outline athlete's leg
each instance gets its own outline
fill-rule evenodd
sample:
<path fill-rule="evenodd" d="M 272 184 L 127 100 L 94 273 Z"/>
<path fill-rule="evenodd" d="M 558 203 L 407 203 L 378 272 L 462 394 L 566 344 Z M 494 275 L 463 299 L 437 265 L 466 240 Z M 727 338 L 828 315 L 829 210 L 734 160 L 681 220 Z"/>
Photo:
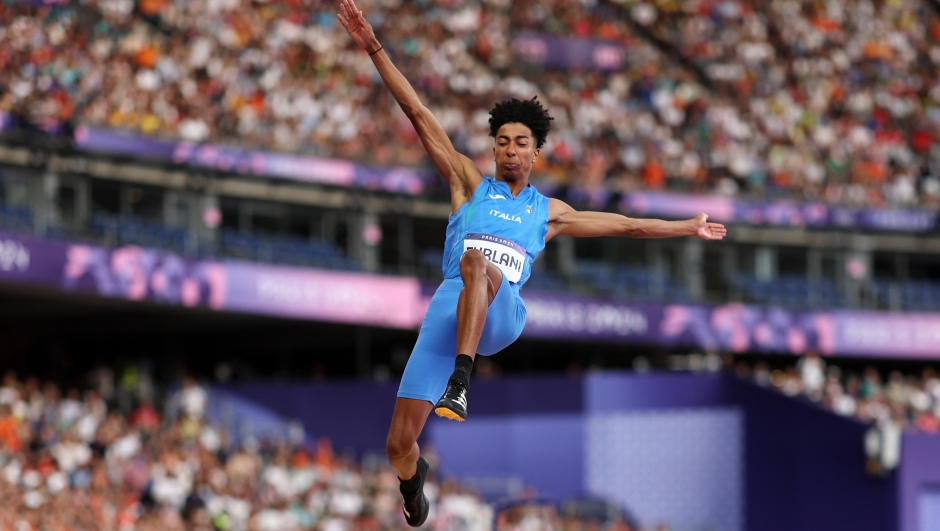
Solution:
<path fill-rule="evenodd" d="M 428 401 L 397 397 L 386 443 L 386 451 L 390 463 L 397 473 L 400 479 L 405 480 L 411 479 L 415 474 L 417 461 L 420 455 L 417 439 L 422 431 L 432 407 L 432 403 Z"/>
<path fill-rule="evenodd" d="M 429 513 L 429 502 L 422 490 L 430 467 L 427 460 L 421 457 L 417 441 L 431 409 L 430 401 L 398 397 L 396 403 L 386 445 L 386 450 L 389 460 L 399 477 L 403 511 L 407 523 L 412 527 L 419 527 L 424 524 Z"/>
<path fill-rule="evenodd" d="M 480 339 L 486 322 L 487 310 L 495 297 L 502 281 L 502 274 L 496 266 L 487 260 L 481 251 L 473 249 L 466 252 L 462 257 L 460 263 L 460 271 L 464 286 L 459 296 L 457 308 L 457 349 L 456 354 L 465 354 L 471 357 L 471 361 L 475 357 Z"/>
<path fill-rule="evenodd" d="M 454 361 L 454 370 L 448 381 L 445 392 L 435 405 L 434 411 L 439 416 L 460 421 L 465 420 L 467 416 L 467 396 L 472 365 L 486 325 L 489 306 L 496 297 L 504 278 L 501 271 L 486 259 L 482 252 L 475 250 L 469 250 L 461 257 L 460 268 L 463 286 L 458 298 L 457 311 L 456 357 Z"/>

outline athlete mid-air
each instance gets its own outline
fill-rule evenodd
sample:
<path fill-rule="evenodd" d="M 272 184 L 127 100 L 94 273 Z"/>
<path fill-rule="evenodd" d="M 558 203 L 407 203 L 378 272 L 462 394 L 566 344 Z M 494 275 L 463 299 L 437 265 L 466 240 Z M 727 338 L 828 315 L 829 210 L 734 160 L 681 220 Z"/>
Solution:
<path fill-rule="evenodd" d="M 450 186 L 452 211 L 446 233 L 443 269 L 445 279 L 434 294 L 402 378 L 386 444 L 389 460 L 399 477 L 405 517 L 408 524 L 416 528 L 425 522 L 430 507 L 422 491 L 429 464 L 420 454 L 417 440 L 432 409 L 443 418 L 466 420 L 469 380 L 475 355 L 493 355 L 517 340 L 526 321 L 526 308 L 518 292 L 530 276 L 531 266 L 548 241 L 558 234 L 582 237 L 621 236 L 648 238 L 695 236 L 705 240 L 720 240 L 727 234 L 724 225 L 707 222 L 705 213 L 686 221 L 635 219 L 611 213 L 577 211 L 560 200 L 547 198 L 529 184 L 529 174 L 549 131 L 552 118 L 537 100 L 509 99 L 496 104 L 490 113 L 490 133 L 494 138 L 495 177 L 484 176 L 469 158 L 457 152 L 439 122 L 421 102 L 416 92 L 392 62 L 353 0 L 341 0 L 339 21 L 359 47 L 368 53 L 384 82 L 414 126 L 436 168 Z"/>

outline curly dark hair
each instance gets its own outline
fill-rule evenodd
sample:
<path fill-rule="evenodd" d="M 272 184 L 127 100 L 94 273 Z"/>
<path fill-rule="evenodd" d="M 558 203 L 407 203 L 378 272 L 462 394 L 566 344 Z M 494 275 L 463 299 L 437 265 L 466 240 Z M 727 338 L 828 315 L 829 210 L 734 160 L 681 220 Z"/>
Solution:
<path fill-rule="evenodd" d="M 500 127 L 507 123 L 519 123 L 528 127 L 532 132 L 535 138 L 537 148 L 541 148 L 545 141 L 553 119 L 535 96 L 530 100 L 521 100 L 512 98 L 498 102 L 490 112 L 491 116 L 489 120 L 490 130 L 490 136 L 495 138 Z"/>

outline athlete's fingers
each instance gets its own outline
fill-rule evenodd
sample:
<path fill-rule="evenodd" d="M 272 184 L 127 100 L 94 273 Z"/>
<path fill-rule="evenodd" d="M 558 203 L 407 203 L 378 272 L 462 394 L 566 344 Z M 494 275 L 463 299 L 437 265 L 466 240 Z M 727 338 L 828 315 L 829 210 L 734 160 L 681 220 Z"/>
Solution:
<path fill-rule="evenodd" d="M 722 239 L 725 234 L 725 229 L 722 224 L 712 223 L 705 223 L 701 229 L 700 236 L 705 239 Z"/>
<path fill-rule="evenodd" d="M 358 13 L 350 6 L 348 1 L 344 0 L 341 6 L 343 17 L 345 21 L 344 26 L 348 32 L 353 33 L 359 30 L 362 24 L 361 12 Z"/>

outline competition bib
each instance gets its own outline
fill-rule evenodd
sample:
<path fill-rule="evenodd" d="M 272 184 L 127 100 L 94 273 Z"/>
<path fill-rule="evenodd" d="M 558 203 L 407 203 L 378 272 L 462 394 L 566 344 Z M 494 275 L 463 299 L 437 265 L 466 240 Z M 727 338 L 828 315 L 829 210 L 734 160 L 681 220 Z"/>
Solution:
<path fill-rule="evenodd" d="M 526 258 L 525 250 L 518 244 L 510 240 L 487 234 L 469 233 L 464 240 L 464 252 L 471 249 L 476 249 L 482 252 L 484 256 L 501 270 L 509 282 L 517 283 L 521 278 Z"/>

